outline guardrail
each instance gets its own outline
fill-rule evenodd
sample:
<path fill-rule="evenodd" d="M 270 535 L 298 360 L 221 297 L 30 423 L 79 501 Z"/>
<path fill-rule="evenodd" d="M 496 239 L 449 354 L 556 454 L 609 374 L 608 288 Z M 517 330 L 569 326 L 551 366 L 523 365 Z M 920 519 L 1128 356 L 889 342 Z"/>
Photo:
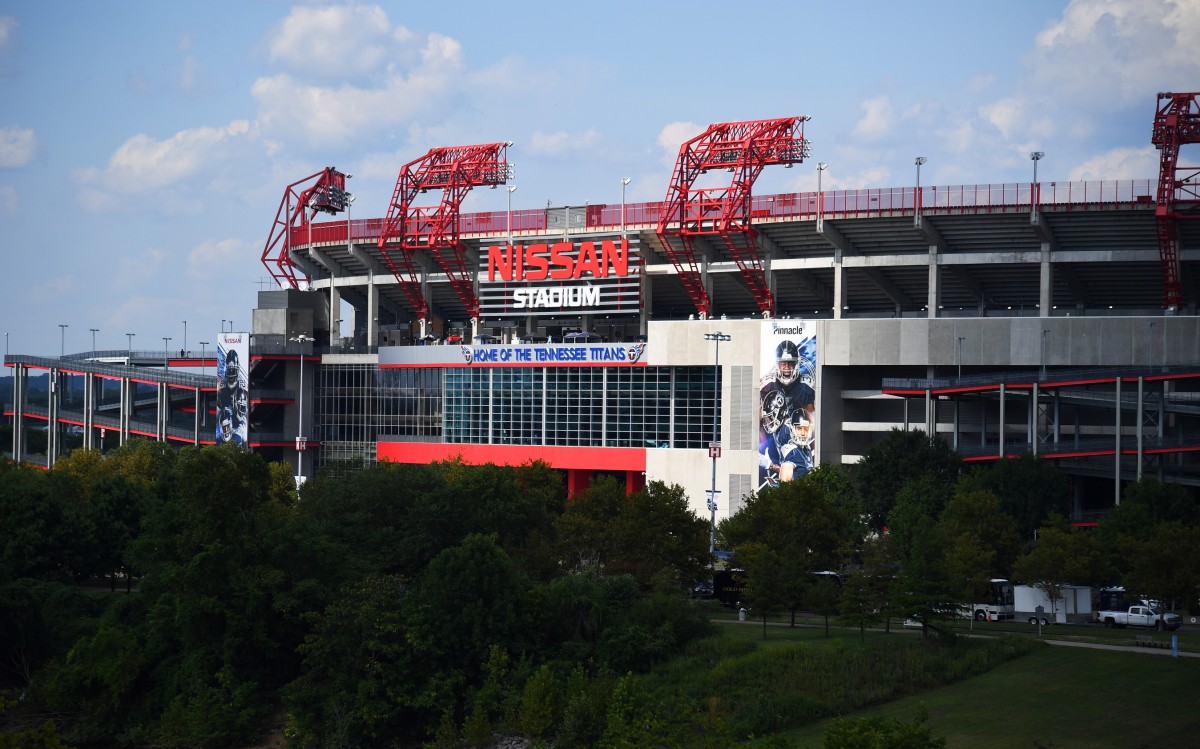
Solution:
<path fill-rule="evenodd" d="M 1022 209 L 1133 207 L 1153 208 L 1157 181 L 1145 180 L 1094 181 L 878 188 L 856 190 L 788 193 L 752 197 L 751 212 L 752 220 L 816 218 L 819 198 L 822 217 L 833 219 L 913 212 L 918 204 L 929 215 L 1001 212 Z M 466 213 L 460 215 L 461 234 L 549 233 L 563 228 L 550 222 L 570 210 L 570 225 L 576 227 L 575 212 L 581 217 L 580 229 L 612 229 L 627 226 L 657 225 L 664 205 L 661 201 L 624 204 L 624 219 L 621 204 L 610 204 Z M 306 224 L 289 229 L 289 244 L 297 245 L 377 242 L 384 224 L 382 217 Z"/>

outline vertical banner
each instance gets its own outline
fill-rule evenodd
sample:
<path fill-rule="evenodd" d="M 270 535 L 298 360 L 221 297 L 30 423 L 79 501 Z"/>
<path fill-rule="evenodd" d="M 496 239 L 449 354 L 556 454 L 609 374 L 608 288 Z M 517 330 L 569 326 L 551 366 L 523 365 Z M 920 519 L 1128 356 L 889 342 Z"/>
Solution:
<path fill-rule="evenodd" d="M 248 389 L 249 335 L 245 333 L 222 332 L 217 338 L 217 363 L 216 440 L 218 444 L 229 442 L 244 446 L 248 439 Z"/>
<path fill-rule="evenodd" d="M 814 464 L 815 419 L 816 355 L 816 323 L 784 319 L 765 321 L 762 342 L 759 402 L 759 489 L 796 479 L 811 470 Z"/>

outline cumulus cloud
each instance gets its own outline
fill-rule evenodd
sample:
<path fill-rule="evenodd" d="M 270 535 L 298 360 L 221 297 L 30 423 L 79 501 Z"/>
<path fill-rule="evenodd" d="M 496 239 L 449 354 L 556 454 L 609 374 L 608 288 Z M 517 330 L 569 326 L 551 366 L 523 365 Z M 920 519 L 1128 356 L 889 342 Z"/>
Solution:
<path fill-rule="evenodd" d="M 33 161 L 37 150 L 37 143 L 33 130 L 12 126 L 0 128 L 0 168 L 18 168 L 26 166 Z"/>
<path fill-rule="evenodd" d="M 1193 0 L 1072 0 L 1061 17 L 1038 35 L 1030 66 L 1039 88 L 1057 95 L 1093 103 L 1109 108 L 1145 103 L 1154 92 L 1165 90 L 1192 90 L 1200 73 L 1200 56 L 1195 53 L 1200 36 L 1200 5 Z"/>
<path fill-rule="evenodd" d="M 555 157 L 574 152 L 586 150 L 595 144 L 599 139 L 599 133 L 594 129 L 590 129 L 582 133 L 570 133 L 562 131 L 551 133 L 536 131 L 531 135 L 530 143 L 526 150 L 530 155 Z"/>
<path fill-rule="evenodd" d="M 407 57 L 414 35 L 403 27 L 391 27 L 386 12 L 378 6 L 348 5 L 328 7 L 296 7 L 281 24 L 277 33 L 272 35 L 269 50 L 270 58 L 307 77 L 322 79 L 343 79 L 376 72 L 399 54 Z"/>
<path fill-rule="evenodd" d="M 676 163 L 681 145 L 705 131 L 705 127 L 692 122 L 672 122 L 664 126 L 660 131 L 657 137 L 657 143 L 663 150 L 664 161 L 672 165 Z"/>
<path fill-rule="evenodd" d="M 89 210 L 103 210 L 113 208 L 129 195 L 142 194 L 184 184 L 192 179 L 222 171 L 242 159 L 251 143 L 257 148 L 255 128 L 246 120 L 236 120 L 223 127 L 202 127 L 183 130 L 164 140 L 158 140 L 146 134 L 138 134 L 128 139 L 113 153 L 104 169 L 91 168 L 78 170 L 74 176 L 81 190 L 81 200 Z M 162 194 L 163 206 L 170 202 Z"/>
<path fill-rule="evenodd" d="M 1005 98 L 1005 99 L 980 107 L 980 114 L 983 120 L 998 130 L 1004 138 L 1012 137 L 1018 127 L 1023 125 L 1024 103 L 1016 98 Z"/>
<path fill-rule="evenodd" d="M 243 240 L 228 238 L 226 239 L 205 241 L 190 250 L 187 255 L 187 276 L 194 281 L 204 281 L 217 280 L 226 274 L 225 270 L 236 261 L 245 258 L 250 248 Z"/>
<path fill-rule="evenodd" d="M 16 19 L 10 16 L 0 16 L 0 52 L 7 50 L 14 42 L 18 25 Z"/>
<path fill-rule="evenodd" d="M 896 120 L 890 100 L 885 94 L 860 102 L 860 107 L 863 111 L 863 116 L 855 126 L 855 134 L 864 139 L 873 140 L 884 136 L 890 131 Z"/>
<path fill-rule="evenodd" d="M 368 88 L 344 84 L 334 87 L 304 81 L 287 73 L 258 79 L 252 86 L 251 93 L 258 102 L 260 122 L 269 133 L 299 136 L 317 142 L 326 142 L 331 139 L 345 141 L 362 132 L 382 130 L 407 123 L 419 116 L 432 117 L 462 90 L 466 68 L 460 44 L 451 38 L 431 33 L 425 40 L 414 65 L 404 69 L 389 64 L 380 85 Z"/>
<path fill-rule="evenodd" d="M 1096 156 L 1083 162 L 1069 171 L 1068 179 L 1073 181 L 1143 179 L 1148 175 L 1157 174 L 1159 163 L 1158 153 L 1152 145 L 1139 148 L 1117 148 Z"/>

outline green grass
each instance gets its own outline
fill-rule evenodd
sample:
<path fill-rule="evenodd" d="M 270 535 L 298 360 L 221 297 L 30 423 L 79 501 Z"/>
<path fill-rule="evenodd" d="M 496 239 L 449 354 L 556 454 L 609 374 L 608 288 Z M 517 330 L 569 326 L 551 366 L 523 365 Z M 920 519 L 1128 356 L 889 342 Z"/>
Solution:
<path fill-rule="evenodd" d="M 1047 646 L 974 677 L 852 714 L 877 714 L 909 720 L 921 703 L 928 707 L 933 735 L 946 738 L 948 747 L 994 748 L 1043 747 L 1058 749 L 1149 749 L 1156 746 L 1189 746 L 1200 733 L 1200 659 L 1167 657 L 1161 654 Z M 795 747 L 820 748 L 828 719 L 785 734 Z M 747 746 L 771 746 L 766 741 Z"/>

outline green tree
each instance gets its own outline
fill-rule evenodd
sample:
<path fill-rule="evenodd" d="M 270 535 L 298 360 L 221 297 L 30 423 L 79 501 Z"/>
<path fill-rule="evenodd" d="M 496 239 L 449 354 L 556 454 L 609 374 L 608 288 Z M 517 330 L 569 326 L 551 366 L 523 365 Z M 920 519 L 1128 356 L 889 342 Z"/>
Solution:
<path fill-rule="evenodd" d="M 870 447 L 854 467 L 852 476 L 858 489 L 864 511 L 872 528 L 877 531 L 882 531 L 900 492 L 909 483 L 929 473 L 934 484 L 952 487 L 960 472 L 961 460 L 940 436 L 930 437 L 922 430 L 902 430 L 893 428 L 883 439 Z"/>
<path fill-rule="evenodd" d="M 860 637 L 865 637 L 865 627 L 884 621 L 889 630 L 897 574 L 899 566 L 893 558 L 890 537 L 886 535 L 874 535 L 865 539 L 860 551 L 861 564 L 849 573 L 839 606 L 840 620 L 847 625 L 860 628 Z"/>
<path fill-rule="evenodd" d="M 1021 544 L 1014 521 L 1004 512 L 996 495 L 988 491 L 978 490 L 959 490 L 952 495 L 941 515 L 940 521 L 944 535 L 952 543 L 966 535 L 967 541 L 987 553 L 988 564 L 983 571 L 988 577 L 1011 578 L 1013 565 L 1020 551 Z"/>
<path fill-rule="evenodd" d="M 1146 541 L 1131 541 L 1125 546 L 1132 559 L 1130 571 L 1124 576 L 1124 584 L 1127 590 L 1143 594 L 1160 601 L 1160 614 L 1175 601 L 1181 601 L 1189 608 L 1196 605 L 1196 599 L 1200 585 L 1200 560 L 1196 551 L 1200 548 L 1200 528 L 1177 521 L 1158 523 L 1152 536 Z"/>
<path fill-rule="evenodd" d="M 1018 580 L 1025 581 L 1042 591 L 1051 603 L 1052 612 L 1056 618 L 1059 602 L 1063 599 L 1062 585 L 1067 584 L 1090 584 L 1097 581 L 1102 569 L 1102 557 L 1096 538 L 1086 531 L 1069 528 L 1061 518 L 1051 519 L 1054 524 L 1039 528 L 1037 543 L 1031 551 L 1017 560 L 1014 574 Z"/>
<path fill-rule="evenodd" d="M 854 540 L 855 526 L 840 507 L 829 500 L 818 483 L 799 480 L 764 490 L 750 497 L 736 514 L 721 523 L 721 536 L 733 547 L 736 563 L 744 568 L 748 588 L 763 588 L 766 582 L 753 580 L 755 574 L 771 575 L 769 587 L 773 599 L 777 585 L 782 585 L 788 608 L 794 612 L 804 606 L 804 597 L 812 571 L 834 569 L 846 555 Z M 746 561 L 746 550 L 757 543 L 774 553 L 775 561 L 770 565 L 757 564 L 753 570 Z"/>
<path fill-rule="evenodd" d="M 1034 531 L 1053 515 L 1068 516 L 1070 509 L 1069 484 L 1067 478 L 1052 462 L 1030 454 L 1025 454 L 1015 458 L 1003 458 L 979 468 L 965 477 L 961 491 L 983 490 L 992 492 L 999 500 L 1002 511 L 1014 520 L 1019 538 L 1027 541 L 1032 539 Z"/>

